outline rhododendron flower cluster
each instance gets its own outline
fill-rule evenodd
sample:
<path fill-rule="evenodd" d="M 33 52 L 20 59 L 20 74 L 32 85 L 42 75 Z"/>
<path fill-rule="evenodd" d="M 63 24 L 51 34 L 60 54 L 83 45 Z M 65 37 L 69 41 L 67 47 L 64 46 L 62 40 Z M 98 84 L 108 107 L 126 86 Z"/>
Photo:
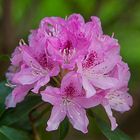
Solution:
<path fill-rule="evenodd" d="M 130 73 L 127 64 L 123 62 L 120 53 L 120 47 L 117 40 L 113 38 L 113 36 L 104 35 L 101 27 L 100 18 L 92 16 L 90 22 L 85 22 L 82 16 L 78 14 L 73 14 L 65 19 L 58 17 L 45 17 L 41 22 L 38 29 L 31 31 L 28 45 L 21 40 L 19 45 L 15 50 L 11 58 L 11 66 L 6 74 L 9 84 L 13 89 L 12 93 L 6 98 L 6 108 L 15 107 L 17 103 L 21 102 L 30 91 L 36 94 L 40 94 L 43 101 L 52 104 L 53 106 L 50 118 L 47 123 L 47 130 L 49 131 L 56 130 L 59 126 L 60 122 L 67 116 L 74 128 L 83 132 L 84 133 L 88 133 L 87 127 L 89 123 L 85 110 L 102 104 L 111 122 L 111 129 L 114 130 L 117 126 L 116 120 L 113 115 L 112 110 L 123 112 L 128 111 L 132 105 L 132 98 L 128 93 L 128 82 L 130 77 Z"/>

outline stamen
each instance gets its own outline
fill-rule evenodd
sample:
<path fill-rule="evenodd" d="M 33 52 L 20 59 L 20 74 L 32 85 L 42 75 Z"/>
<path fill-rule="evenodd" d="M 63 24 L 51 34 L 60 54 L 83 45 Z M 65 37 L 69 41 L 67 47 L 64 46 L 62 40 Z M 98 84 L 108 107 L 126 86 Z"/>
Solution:
<path fill-rule="evenodd" d="M 16 88 L 14 87 L 18 86 L 11 83 L 7 80 L 7 83 L 5 83 L 5 86 L 12 88 Z"/>
<path fill-rule="evenodd" d="M 114 32 L 113 32 L 111 37 L 113 38 L 114 36 Z"/>
<path fill-rule="evenodd" d="M 64 44 L 64 48 L 62 49 L 60 49 L 60 51 L 64 59 L 65 63 L 69 63 L 70 59 L 75 55 L 76 51 L 77 50 L 73 47 L 71 42 L 69 41 L 68 41 Z"/>
<path fill-rule="evenodd" d="M 20 46 L 27 45 L 23 39 L 20 39 L 19 44 Z"/>
<path fill-rule="evenodd" d="M 31 62 L 32 73 L 34 76 L 38 75 L 42 76 L 43 75 L 47 75 L 48 74 L 48 70 L 46 70 L 48 69 L 44 70 L 40 67 L 38 67 L 32 63 L 32 60 Z"/>
<path fill-rule="evenodd" d="M 69 19 L 68 18 L 68 16 L 65 16 L 65 20 Z"/>

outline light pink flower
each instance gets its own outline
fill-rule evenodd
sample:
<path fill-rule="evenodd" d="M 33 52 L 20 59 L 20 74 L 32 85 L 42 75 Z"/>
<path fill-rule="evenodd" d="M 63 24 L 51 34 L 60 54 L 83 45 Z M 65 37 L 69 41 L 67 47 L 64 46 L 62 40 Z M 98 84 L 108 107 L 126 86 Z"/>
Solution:
<path fill-rule="evenodd" d="M 111 73 L 119 79 L 117 84 L 116 84 L 115 88 L 114 88 L 107 90 L 103 91 L 104 93 L 104 98 L 101 99 L 103 99 L 102 104 L 105 109 L 108 116 L 111 122 L 111 129 L 113 130 L 119 125 L 117 125 L 115 117 L 113 117 L 113 114 L 111 109 L 118 111 L 122 113 L 129 110 L 133 103 L 131 95 L 128 92 L 128 87 L 127 89 L 129 79 L 130 77 L 130 73 L 127 64 L 126 64 L 122 62 L 118 64 L 117 64 L 116 68 Z"/>
<path fill-rule="evenodd" d="M 85 97 L 85 93 L 82 88 L 82 85 L 81 80 L 80 80 L 78 75 L 74 72 L 70 72 L 65 76 L 64 77 L 62 81 L 61 86 L 60 88 L 56 88 L 49 86 L 41 93 L 42 97 L 42 101 L 43 100 L 52 104 L 53 106 L 54 104 L 50 118 L 47 123 L 47 130 L 49 131 L 56 130 L 58 127 L 61 121 L 67 116 L 75 129 L 82 131 L 83 133 L 87 133 L 87 127 L 89 122 L 87 116 L 86 117 L 86 112 L 84 108 L 89 108 L 98 105 L 100 102 L 101 101 L 100 96 L 95 96 L 91 98 L 87 98 Z"/>
<path fill-rule="evenodd" d="M 111 76 L 108 74 L 115 66 L 119 61 L 121 59 L 119 55 L 119 46 L 116 40 L 111 37 L 103 35 L 100 35 L 92 40 L 92 42 L 89 47 L 88 50 L 87 54 L 83 57 L 81 57 L 77 63 L 78 65 L 78 73 L 80 73 L 82 77 L 82 80 L 83 86 L 86 91 L 86 96 L 89 97 L 90 97 L 96 94 L 96 89 L 98 89 L 99 88 L 104 90 L 107 89 L 111 88 L 116 85 L 117 81 L 117 80 L 115 77 Z"/>

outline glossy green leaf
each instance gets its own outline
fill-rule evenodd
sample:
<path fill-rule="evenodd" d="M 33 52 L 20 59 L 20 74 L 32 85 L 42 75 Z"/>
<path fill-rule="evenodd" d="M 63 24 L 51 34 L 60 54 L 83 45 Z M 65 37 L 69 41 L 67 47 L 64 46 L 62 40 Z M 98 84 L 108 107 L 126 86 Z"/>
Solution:
<path fill-rule="evenodd" d="M 0 134 L 0 139 L 3 140 L 9 140 L 6 136 L 1 133 Z"/>
<path fill-rule="evenodd" d="M 1 126 L 3 127 L 0 127 L 0 140 L 31 140 L 29 136 L 26 132 L 19 130 L 9 127 L 5 126 Z"/>
<path fill-rule="evenodd" d="M 65 120 L 60 124 L 59 133 L 60 131 L 59 136 L 59 140 L 64 140 L 67 134 L 68 134 L 69 128 L 69 122 L 67 118 L 63 119 Z"/>
<path fill-rule="evenodd" d="M 0 125 L 10 125 L 22 120 L 23 119 L 28 116 L 29 112 L 33 110 L 34 108 L 42 103 L 40 97 L 35 95 L 33 96 L 28 96 L 22 103 L 18 104 L 16 108 L 12 109 L 8 109 L 2 116 L 0 119 Z"/>
<path fill-rule="evenodd" d="M 5 108 L 5 99 L 7 95 L 11 92 L 11 89 L 10 88 L 5 86 L 5 83 L 7 82 L 1 82 L 0 85 L 0 116 L 3 114 L 6 109 Z"/>
<path fill-rule="evenodd" d="M 105 121 L 104 121 L 99 117 L 95 114 L 92 114 L 94 113 L 90 110 L 88 113 L 95 121 L 97 125 L 101 131 L 108 139 L 109 140 L 132 140 L 130 137 L 120 130 L 118 128 L 113 131 L 112 132 L 110 126 L 107 125 Z"/>
<path fill-rule="evenodd" d="M 46 124 L 48 119 L 47 120 L 47 116 L 46 115 L 44 120 L 42 117 L 39 121 L 39 126 L 37 128 L 38 132 L 40 135 L 40 139 L 43 140 L 52 140 L 53 138 L 51 137 L 56 136 L 54 131 L 51 132 L 47 131 L 46 130 L 46 126 L 47 128 Z"/>

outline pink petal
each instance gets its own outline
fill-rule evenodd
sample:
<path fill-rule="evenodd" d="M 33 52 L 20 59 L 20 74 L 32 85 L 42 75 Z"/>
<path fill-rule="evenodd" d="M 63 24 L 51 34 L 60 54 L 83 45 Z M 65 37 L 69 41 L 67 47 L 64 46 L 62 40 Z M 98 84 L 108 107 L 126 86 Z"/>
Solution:
<path fill-rule="evenodd" d="M 23 57 L 22 59 L 22 54 L 20 48 L 20 46 L 19 46 L 15 48 L 14 53 L 12 53 L 12 58 L 11 59 L 12 65 L 19 66 L 22 61 Z"/>
<path fill-rule="evenodd" d="M 48 131 L 52 131 L 58 129 L 59 125 L 61 122 L 62 121 L 63 121 L 66 115 L 66 110 L 65 106 L 64 106 L 61 104 L 57 105 L 52 108 L 52 110 L 50 118 L 47 123 L 47 127 L 46 130 Z"/>
<path fill-rule="evenodd" d="M 20 54 L 18 54 L 14 56 L 11 60 L 12 64 L 16 66 L 19 66 L 22 61 L 22 55 Z"/>
<path fill-rule="evenodd" d="M 107 35 L 100 35 L 98 38 L 98 39 L 102 45 L 103 47 L 102 48 L 105 53 L 106 51 L 106 55 L 110 56 L 109 55 L 109 54 L 113 56 L 114 55 L 115 57 L 116 53 L 118 56 L 120 53 L 120 47 L 118 43 L 118 40 L 113 38 L 114 37 L 111 37 Z"/>
<path fill-rule="evenodd" d="M 83 24 L 84 24 L 84 18 L 79 14 L 73 14 L 69 16 L 67 20 L 68 21 L 74 21 L 80 24 L 80 23 Z"/>
<path fill-rule="evenodd" d="M 71 32 L 75 32 L 80 29 L 83 24 L 84 24 L 84 18 L 79 14 L 73 14 L 69 16 L 67 20 L 68 31 L 70 29 Z"/>
<path fill-rule="evenodd" d="M 103 34 L 103 31 L 102 31 L 100 19 L 97 17 L 91 17 L 92 21 L 90 21 L 85 24 L 85 29 L 84 27 L 85 33 L 85 35 L 90 41 L 94 38 L 92 37 L 96 37 Z"/>
<path fill-rule="evenodd" d="M 62 99 L 60 93 L 60 89 L 51 87 L 52 86 L 49 86 L 45 89 L 46 90 L 41 92 L 42 98 L 43 101 L 51 103 L 53 105 L 57 105 L 61 103 Z"/>
<path fill-rule="evenodd" d="M 61 45 L 61 43 L 59 39 L 57 38 L 51 38 L 48 40 L 48 44 L 47 49 L 49 53 L 52 57 L 54 60 L 60 61 L 62 59 L 61 52 L 60 54 L 59 48 Z"/>
<path fill-rule="evenodd" d="M 106 89 L 111 88 L 115 86 L 116 86 L 117 82 L 118 82 L 117 79 L 104 75 L 100 74 L 96 74 L 95 76 L 95 73 L 92 77 L 92 80 L 90 77 L 90 80 L 94 86 L 102 89 Z"/>
<path fill-rule="evenodd" d="M 52 76 L 57 76 L 58 75 L 60 71 L 60 67 L 59 67 L 58 63 L 51 62 L 54 64 L 54 65 L 52 69 L 52 70 L 49 71 L 49 75 Z"/>
<path fill-rule="evenodd" d="M 102 27 L 101 26 L 101 22 L 99 18 L 95 16 L 92 16 L 91 18 L 94 26 L 94 30 L 95 30 L 97 35 L 102 34 L 103 34 Z"/>
<path fill-rule="evenodd" d="M 96 94 L 96 91 L 92 84 L 91 85 L 90 80 L 89 82 L 87 78 L 83 76 L 82 78 L 83 86 L 84 90 L 85 88 L 86 94 L 87 99 L 88 98 Z"/>
<path fill-rule="evenodd" d="M 13 90 L 11 94 L 9 94 L 6 98 L 6 103 L 5 101 L 6 107 L 7 108 L 12 107 L 16 107 L 16 104 L 24 100 L 25 96 L 27 95 L 29 91 L 32 87 L 32 85 L 27 86 L 27 85 L 23 86 L 18 86 Z"/>
<path fill-rule="evenodd" d="M 106 74 L 110 72 L 119 61 L 121 59 L 117 56 L 114 56 L 107 58 L 104 62 L 97 65 L 93 68 L 94 73 L 99 74 Z"/>
<path fill-rule="evenodd" d="M 117 88 L 127 87 L 128 86 L 128 82 L 130 78 L 130 74 L 129 70 L 128 65 L 121 61 L 122 62 L 117 65 L 118 76 L 119 82 L 118 80 Z"/>
<path fill-rule="evenodd" d="M 95 95 L 89 98 L 83 97 L 77 97 L 73 99 L 74 101 L 75 102 L 84 108 L 89 108 L 94 107 L 100 104 L 101 104 L 102 100 L 104 96 L 100 95 Z"/>
<path fill-rule="evenodd" d="M 118 125 L 116 122 L 115 116 L 114 118 L 111 110 L 111 107 L 108 105 L 103 105 L 103 107 L 104 107 L 107 114 L 110 120 L 111 124 L 111 129 L 112 131 L 115 130 Z"/>
<path fill-rule="evenodd" d="M 71 62 L 73 63 L 67 64 L 63 63 L 62 66 L 63 69 L 73 70 L 75 67 L 75 63 Z"/>
<path fill-rule="evenodd" d="M 34 86 L 33 90 L 31 90 L 35 93 L 38 93 L 39 89 L 43 86 L 47 84 L 50 80 L 50 78 L 47 74 L 46 76 L 40 79 Z"/>
<path fill-rule="evenodd" d="M 73 71 L 68 73 L 63 77 L 61 84 L 61 93 L 63 94 L 68 94 L 68 93 L 66 93 L 66 89 L 70 87 L 69 86 L 73 88 L 73 89 L 77 92 L 71 93 L 70 94 L 73 94 L 69 96 L 80 96 L 82 93 L 82 82 L 78 74 Z"/>
<path fill-rule="evenodd" d="M 40 28 L 39 28 L 35 30 L 31 30 L 31 33 L 28 38 L 29 42 L 29 46 L 31 46 L 29 48 L 33 49 L 33 51 L 35 54 L 40 53 L 41 53 L 43 49 L 44 49 L 47 44 L 46 43 L 46 39 L 47 35 L 45 30 L 43 30 Z M 31 52 L 32 54 L 32 51 Z"/>
<path fill-rule="evenodd" d="M 133 105 L 133 100 L 132 96 L 128 93 L 127 92 L 124 94 L 126 101 L 130 107 Z"/>
<path fill-rule="evenodd" d="M 107 93 L 106 98 L 107 98 L 112 109 L 113 109 L 117 111 L 124 112 L 130 110 L 130 108 L 132 105 L 132 100 L 133 102 L 132 98 L 128 93 L 117 90 L 115 91 L 109 91 L 111 92 Z"/>
<path fill-rule="evenodd" d="M 35 82 L 41 78 L 40 76 L 36 75 L 35 76 L 32 72 L 32 69 L 28 68 L 24 68 L 26 69 L 22 69 L 20 72 L 16 73 L 14 77 L 13 76 L 13 80 L 15 83 L 19 83 L 23 85 L 27 85 L 35 83 Z"/>
<path fill-rule="evenodd" d="M 29 66 L 32 67 L 33 66 L 37 66 L 35 67 L 40 68 L 41 67 L 39 63 L 36 61 L 32 55 L 33 55 L 33 51 L 31 47 L 23 47 L 22 50 L 23 59 L 24 63 L 25 63 Z"/>
<path fill-rule="evenodd" d="M 52 25 L 53 28 L 54 26 L 55 30 L 57 26 L 60 25 L 64 25 L 65 24 L 65 20 L 63 18 L 57 17 L 45 17 L 45 18 L 41 20 L 41 22 L 40 27 L 46 29 L 50 26 L 48 26 L 49 24 Z"/>
<path fill-rule="evenodd" d="M 80 106 L 77 104 L 73 104 L 75 103 L 70 102 L 67 107 L 68 112 L 67 113 L 68 117 L 74 128 L 83 132 L 83 133 L 87 133 L 88 132 L 87 127 L 89 122 L 87 116 L 86 117 L 86 113 L 85 109 L 84 109 Z"/>

